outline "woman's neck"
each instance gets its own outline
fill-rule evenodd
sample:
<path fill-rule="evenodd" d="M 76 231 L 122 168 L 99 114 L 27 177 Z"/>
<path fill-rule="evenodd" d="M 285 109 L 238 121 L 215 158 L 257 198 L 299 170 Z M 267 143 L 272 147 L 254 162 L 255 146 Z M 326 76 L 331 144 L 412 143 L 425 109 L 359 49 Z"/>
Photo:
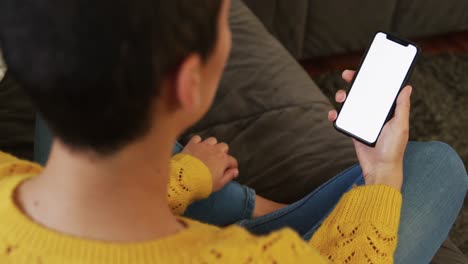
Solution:
<path fill-rule="evenodd" d="M 159 137 L 158 140 L 147 138 L 129 146 L 115 155 L 103 158 L 96 155 L 71 151 L 58 141 L 54 142 L 48 164 L 41 175 L 21 185 L 16 195 L 19 206 L 35 221 L 51 229 L 74 236 L 98 240 L 121 242 L 130 242 L 151 240 L 172 234 L 183 228 L 169 209 L 167 205 L 167 190 L 168 176 L 170 172 L 170 159 L 173 141 L 169 138 Z"/>

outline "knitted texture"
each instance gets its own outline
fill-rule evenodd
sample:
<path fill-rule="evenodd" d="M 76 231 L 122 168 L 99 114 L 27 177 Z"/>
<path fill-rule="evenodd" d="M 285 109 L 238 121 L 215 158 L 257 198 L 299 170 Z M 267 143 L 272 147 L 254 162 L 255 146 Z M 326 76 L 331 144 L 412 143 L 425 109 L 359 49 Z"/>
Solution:
<path fill-rule="evenodd" d="M 393 255 L 397 241 L 397 232 L 402 201 L 400 192 L 390 187 L 382 186 L 356 187 L 346 194 L 309 242 L 304 242 L 294 231 L 287 229 L 279 230 L 266 236 L 254 236 L 237 225 L 222 229 L 183 218 L 179 219 L 186 224 L 186 229 L 170 236 L 158 240 L 136 243 L 113 243 L 83 239 L 55 232 L 35 223 L 22 213 L 15 204 L 13 194 L 18 185 L 41 172 L 41 167 L 33 163 L 19 160 L 9 155 L 0 152 L 0 263 L 29 264 L 57 264 L 68 263 L 73 264 L 84 263 L 95 264 L 110 263 L 114 264 L 179 263 L 340 263 L 393 263 Z M 175 209 L 178 214 L 192 201 L 206 197 L 211 190 L 211 175 L 206 167 L 198 160 L 187 155 L 175 156 L 171 163 L 171 178 L 168 189 L 172 186 L 176 191 L 168 194 L 170 206 L 183 204 Z M 178 177 L 183 167 L 182 180 Z"/>
<path fill-rule="evenodd" d="M 207 166 L 199 160 L 189 155 L 179 154 L 173 157 L 171 161 L 171 174 L 169 179 L 168 192 L 168 200 L 169 206 L 173 213 L 176 214 L 181 215 L 192 202 L 208 197 L 211 193 L 212 189 L 212 176 Z"/>

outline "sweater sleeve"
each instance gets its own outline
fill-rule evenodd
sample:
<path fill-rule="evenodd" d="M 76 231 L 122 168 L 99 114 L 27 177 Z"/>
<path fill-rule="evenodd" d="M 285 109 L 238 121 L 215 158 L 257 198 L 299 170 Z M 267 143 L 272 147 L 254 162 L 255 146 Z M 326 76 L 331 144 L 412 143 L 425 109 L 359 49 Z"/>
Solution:
<path fill-rule="evenodd" d="M 326 219 L 311 239 L 310 244 L 320 252 L 320 254 L 333 263 L 393 263 L 393 257 L 397 244 L 397 237 L 402 201 L 401 193 L 394 188 L 382 185 L 376 185 L 372 186 L 356 187 L 344 195 L 332 213 Z"/>
<path fill-rule="evenodd" d="M 0 151 L 0 179 L 13 175 L 24 174 L 38 174 L 42 171 L 42 167 L 35 163 L 19 159 L 9 154 Z"/>
<path fill-rule="evenodd" d="M 170 177 L 168 187 L 168 204 L 173 213 L 179 215 L 183 214 L 188 206 L 195 201 L 206 198 L 212 193 L 212 176 L 208 167 L 200 160 L 192 156 L 184 154 L 176 154 L 171 160 Z"/>

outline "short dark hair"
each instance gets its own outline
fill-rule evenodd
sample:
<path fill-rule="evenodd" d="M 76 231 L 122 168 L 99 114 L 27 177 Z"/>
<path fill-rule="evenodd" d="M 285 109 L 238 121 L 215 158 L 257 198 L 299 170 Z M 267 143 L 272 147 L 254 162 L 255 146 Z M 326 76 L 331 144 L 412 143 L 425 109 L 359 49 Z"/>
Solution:
<path fill-rule="evenodd" d="M 16 0 L 1 0 L 0 5 L 0 45 L 10 72 L 25 90 L 56 136 L 69 146 L 78 149 L 89 149 L 101 154 L 111 154 L 144 135 L 150 128 L 150 107 L 163 79 L 176 69 L 183 59 L 192 53 L 198 53 L 204 60 L 210 55 L 216 43 L 218 19 L 222 4 L 221 0 Z"/>

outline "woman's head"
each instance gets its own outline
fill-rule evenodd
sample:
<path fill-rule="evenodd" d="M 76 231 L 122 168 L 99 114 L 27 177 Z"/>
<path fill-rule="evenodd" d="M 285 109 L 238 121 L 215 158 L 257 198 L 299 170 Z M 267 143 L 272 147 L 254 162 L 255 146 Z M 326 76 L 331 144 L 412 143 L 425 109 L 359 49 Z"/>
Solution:
<path fill-rule="evenodd" d="M 6 0 L 0 2 L 0 46 L 3 51 L 6 62 L 12 74 L 24 88 L 53 131 L 67 146 L 79 150 L 90 150 L 102 154 L 111 154 L 144 136 L 156 122 L 154 118 L 155 104 L 166 104 L 172 107 L 166 111 L 185 113 L 180 130 L 200 119 L 210 106 L 230 49 L 230 33 L 227 21 L 228 0 L 68 0 L 56 1 Z"/>

